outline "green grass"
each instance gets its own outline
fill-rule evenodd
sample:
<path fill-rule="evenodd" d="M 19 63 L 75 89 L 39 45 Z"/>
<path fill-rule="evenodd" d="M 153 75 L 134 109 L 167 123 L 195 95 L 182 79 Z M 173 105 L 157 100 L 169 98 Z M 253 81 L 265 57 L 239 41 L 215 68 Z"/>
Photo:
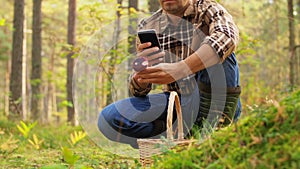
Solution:
<path fill-rule="evenodd" d="M 186 169 L 191 168 L 210 168 L 214 169 L 233 168 L 249 169 L 256 168 L 263 169 L 268 168 L 279 168 L 296 169 L 300 168 L 300 124 L 299 120 L 300 112 L 300 91 L 298 91 L 284 99 L 279 103 L 273 100 L 269 100 L 265 105 L 259 107 L 255 106 L 251 108 L 250 115 L 240 121 L 235 125 L 223 129 L 212 134 L 209 139 L 198 145 L 187 150 L 179 152 L 170 151 L 166 155 L 156 159 L 156 163 L 153 168 L 169 168 L 171 169 L 182 168 Z"/>
<path fill-rule="evenodd" d="M 280 168 L 295 169 L 300 168 L 300 125 L 299 121 L 300 111 L 300 90 L 288 96 L 279 102 L 273 100 L 269 100 L 263 105 L 250 107 L 247 116 L 242 118 L 237 124 L 220 130 L 213 133 L 208 139 L 203 141 L 195 146 L 185 148 L 179 152 L 169 151 L 164 155 L 156 158 L 152 168 L 168 168 L 177 169 L 201 168 L 216 169 L 220 168 L 249 169 L 256 168 L 260 169 L 271 168 Z M 87 136 L 82 139 L 79 138 L 74 146 L 69 141 L 71 133 L 82 131 L 82 127 L 72 127 L 67 125 L 49 126 L 43 126 L 37 125 L 30 130 L 27 138 L 20 132 L 15 123 L 10 122 L 4 119 L 0 119 L 0 168 L 30 168 L 52 169 L 77 168 L 107 168 L 111 169 L 126 168 L 141 168 L 138 160 L 130 157 L 121 157 L 105 150 L 96 145 Z M 40 140 L 39 149 L 35 148 L 28 140 L 34 140 L 34 134 L 37 138 L 38 143 Z"/>
<path fill-rule="evenodd" d="M 131 158 L 122 157 L 103 150 L 92 142 L 88 137 L 83 138 L 75 145 L 70 144 L 68 140 L 70 139 L 70 134 L 76 131 L 81 131 L 81 127 L 73 127 L 65 125 L 55 126 L 35 126 L 30 133 L 29 139 L 33 140 L 32 136 L 34 134 L 41 140 L 43 139 L 40 149 L 35 149 L 22 135 L 18 130 L 15 124 L 2 119 L 0 122 L 0 168 L 23 168 L 44 168 L 46 169 L 65 168 L 134 168 L 138 165 L 135 159 Z M 74 157 L 78 158 L 74 164 L 69 163 L 63 153 L 62 147 L 68 148 L 74 155 L 68 158 L 72 159 Z"/>

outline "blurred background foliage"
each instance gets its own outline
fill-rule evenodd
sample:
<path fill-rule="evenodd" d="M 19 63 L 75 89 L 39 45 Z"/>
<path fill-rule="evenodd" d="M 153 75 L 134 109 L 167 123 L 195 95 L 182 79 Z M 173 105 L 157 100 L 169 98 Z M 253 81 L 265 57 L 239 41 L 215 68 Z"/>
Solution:
<path fill-rule="evenodd" d="M 10 72 L 19 70 L 11 70 L 14 8 L 14 1 L 0 0 L 2 7 L 0 13 L 0 75 L 3 79 L 0 83 L 0 160 L 0 166 L 19 167 L 42 167 L 50 162 L 55 164 L 47 168 L 59 168 L 74 167 L 81 168 L 98 167 L 127 168 L 137 162 L 132 159 L 126 159 L 101 151 L 95 151 L 96 145 L 89 140 L 85 139 L 85 134 L 80 127 L 69 127 L 66 122 L 68 117 L 67 108 L 75 106 L 67 98 L 67 58 L 69 51 L 73 52 L 72 58 L 76 60 L 89 40 L 98 30 L 111 25 L 112 39 L 119 28 L 126 29 L 128 27 L 118 27 L 118 20 L 136 14 L 145 16 L 154 11 L 158 8 L 157 0 L 77 0 L 76 31 L 76 45 L 67 44 L 68 10 L 68 0 L 42 0 L 42 49 L 41 53 L 42 63 L 42 79 L 30 80 L 31 70 L 31 53 L 34 48 L 31 37 L 32 33 L 33 1 L 25 1 L 25 12 L 26 62 L 26 91 L 27 99 L 23 103 L 27 105 L 28 116 L 30 118 L 31 102 L 31 85 L 41 84 L 42 88 L 39 98 L 43 104 L 40 114 L 47 112 L 52 115 L 47 120 L 46 125 L 34 122 L 28 117 L 27 122 L 7 120 L 10 93 L 9 88 Z M 248 136 L 242 137 L 235 130 L 232 135 L 238 135 L 234 143 L 239 144 L 246 140 L 251 144 L 249 151 L 244 150 L 244 145 L 234 150 L 238 152 L 243 149 L 245 158 L 240 158 L 239 153 L 231 154 L 228 165 L 238 165 L 242 168 L 250 164 L 257 167 L 260 161 L 254 158 L 256 152 L 263 150 L 259 153 L 266 162 L 281 153 L 279 148 L 276 155 L 270 153 L 263 156 L 264 152 L 270 150 L 262 139 L 273 142 L 278 148 L 282 145 L 280 141 L 284 140 L 290 144 L 297 141 L 299 137 L 295 131 L 299 131 L 299 92 L 293 93 L 291 91 L 299 89 L 300 79 L 299 75 L 300 59 L 300 0 L 295 0 L 292 9 L 293 19 L 289 15 L 288 0 L 218 0 L 232 15 L 240 31 L 240 42 L 236 50 L 240 68 L 240 80 L 242 88 L 242 101 L 243 107 L 241 128 L 245 128 L 241 132 Z M 109 52 L 101 65 L 101 70 L 105 70 L 106 74 L 98 73 L 96 92 L 100 108 L 112 102 L 112 86 L 110 77 L 121 64 L 132 48 L 129 37 L 128 41 L 123 41 Z M 275 165 L 262 164 L 263 168 L 276 167 L 285 161 L 294 160 L 289 167 L 298 165 L 295 159 L 299 159 L 299 149 L 293 154 L 288 154 L 292 149 L 285 145 L 287 150 L 284 154 L 285 158 L 273 163 Z M 290 135 L 279 132 L 273 136 L 268 136 L 267 130 L 276 130 L 281 127 L 280 123 L 285 125 L 284 132 L 294 132 Z M 213 154 L 210 148 L 215 146 L 208 145 L 206 149 L 212 159 L 226 154 Z M 273 125 L 261 130 L 252 129 L 252 125 L 261 126 L 269 122 Z M 212 138 L 212 144 L 218 144 L 227 140 L 222 137 Z M 216 160 L 211 167 L 222 167 L 224 161 Z M 291 21 L 294 27 L 293 32 L 293 49 L 291 50 Z M 236 158 L 247 159 L 245 163 L 238 164 Z M 267 135 L 249 135 L 249 131 Z M 174 162 L 175 156 L 171 156 L 166 161 Z M 137 26 L 128 20 L 127 25 Z M 183 152 L 179 158 L 188 157 Z M 124 85 L 115 83 L 121 87 L 125 91 Z M 271 102 L 273 106 L 264 107 Z M 295 74 L 291 74 L 291 65 Z M 202 151 L 196 151 L 195 157 Z M 169 166 L 163 162 L 161 166 Z M 285 124 L 281 119 L 288 120 Z M 264 149 L 259 149 L 262 143 Z M 177 162 L 185 161 L 180 158 Z M 291 60 L 291 51 L 294 57 Z M 199 154 L 203 157 L 208 154 Z M 253 145 L 257 149 L 251 149 Z M 285 113 L 290 113 L 290 117 Z"/>

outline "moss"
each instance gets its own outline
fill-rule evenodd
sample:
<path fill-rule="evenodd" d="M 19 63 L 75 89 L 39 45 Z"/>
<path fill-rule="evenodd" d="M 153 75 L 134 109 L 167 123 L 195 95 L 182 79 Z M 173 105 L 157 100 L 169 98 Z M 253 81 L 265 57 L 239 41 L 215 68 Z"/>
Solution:
<path fill-rule="evenodd" d="M 279 103 L 274 101 L 260 107 L 254 106 L 254 108 L 246 118 L 242 119 L 236 124 L 213 133 L 210 138 L 205 141 L 201 144 L 194 147 L 188 150 L 184 150 L 178 153 L 168 153 L 164 156 L 160 156 L 152 168 L 217 168 L 300 168 L 300 132 L 299 134 L 300 128 L 299 117 L 300 107 L 298 103 L 300 103 L 300 90 L 291 95 L 286 97 Z"/>
<path fill-rule="evenodd" d="M 180 151 L 170 150 L 165 155 L 156 157 L 152 168 L 189 169 L 205 168 L 212 169 L 237 168 L 235 169 L 270 168 L 287 168 L 292 169 L 300 168 L 300 125 L 299 121 L 300 111 L 300 90 L 286 97 L 281 102 L 270 101 L 264 105 L 259 106 L 253 105 L 247 116 L 243 118 L 236 124 L 226 128 L 216 131 L 206 140 L 200 140 L 197 145 L 181 149 Z M 22 136 L 18 130 L 15 123 L 10 122 L 5 119 L 0 119 L 0 166 L 7 168 L 71 168 L 63 159 L 61 147 L 66 146 L 79 158 L 74 167 L 97 168 L 141 168 L 137 159 L 121 157 L 105 151 L 100 148 L 87 138 L 82 139 L 76 146 L 72 147 L 68 144 L 69 135 L 75 131 L 83 130 L 79 127 L 74 127 L 66 125 L 50 126 L 37 126 L 32 129 L 29 138 L 34 134 L 40 139 L 44 140 L 40 150 L 36 150 Z"/>

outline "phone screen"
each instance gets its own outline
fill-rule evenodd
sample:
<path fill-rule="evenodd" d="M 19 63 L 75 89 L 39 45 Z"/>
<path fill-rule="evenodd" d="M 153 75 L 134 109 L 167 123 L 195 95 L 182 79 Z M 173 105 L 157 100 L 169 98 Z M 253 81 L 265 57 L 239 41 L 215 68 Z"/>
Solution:
<path fill-rule="evenodd" d="M 161 48 L 160 45 L 156 32 L 154 29 L 147 29 L 149 30 L 144 30 L 138 31 L 138 36 L 141 42 L 142 43 L 151 42 L 151 46 L 149 48 L 153 47 L 157 47 Z"/>

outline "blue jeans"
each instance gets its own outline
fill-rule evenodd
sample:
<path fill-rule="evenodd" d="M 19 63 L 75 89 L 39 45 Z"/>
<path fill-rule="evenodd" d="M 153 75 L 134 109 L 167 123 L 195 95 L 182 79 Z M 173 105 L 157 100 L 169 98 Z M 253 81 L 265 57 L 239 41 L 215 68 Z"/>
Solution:
<path fill-rule="evenodd" d="M 98 128 L 108 139 L 119 142 L 130 144 L 135 147 L 136 145 L 136 138 L 145 138 L 152 137 L 151 133 L 154 129 L 154 125 L 153 121 L 158 120 L 166 121 L 169 92 L 166 93 L 150 94 L 144 97 L 132 97 L 121 100 L 118 101 L 109 105 L 103 109 L 99 116 L 98 123 Z M 239 85 L 239 68 L 234 54 L 231 54 L 223 63 L 198 72 L 196 76 L 196 80 L 206 84 L 211 84 L 212 79 L 218 81 L 219 77 L 219 72 L 214 70 L 217 67 L 221 66 L 225 73 L 226 85 L 229 87 L 235 87 Z M 199 108 L 199 89 L 195 87 L 193 94 L 180 96 L 180 99 L 185 129 L 185 133 L 191 128 L 197 116 Z M 241 103 L 239 99 L 234 119 L 238 121 L 241 111 Z"/>

